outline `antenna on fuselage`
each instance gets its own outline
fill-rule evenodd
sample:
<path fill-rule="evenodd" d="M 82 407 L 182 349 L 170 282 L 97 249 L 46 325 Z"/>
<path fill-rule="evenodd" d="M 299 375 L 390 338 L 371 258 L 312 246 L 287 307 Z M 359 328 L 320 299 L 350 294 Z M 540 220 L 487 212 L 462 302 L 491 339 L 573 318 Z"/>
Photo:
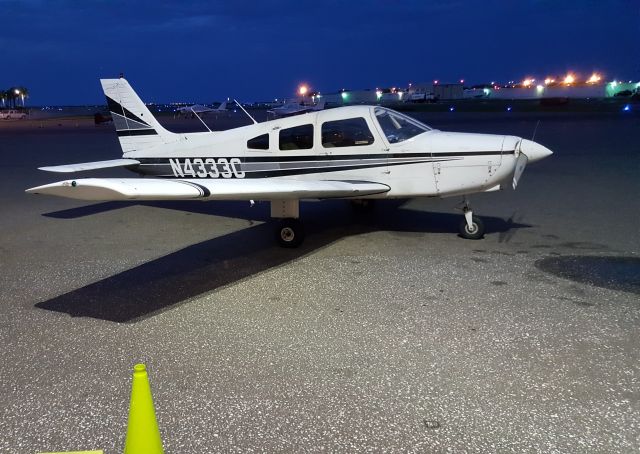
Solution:
<path fill-rule="evenodd" d="M 252 120 L 254 124 L 258 124 L 258 123 L 243 107 L 235 98 L 234 101 L 243 112 Z"/>
<path fill-rule="evenodd" d="M 538 127 L 540 123 L 540 120 L 538 120 L 534 129 L 534 130 L 531 141 L 534 141 L 537 131 Z"/>
<path fill-rule="evenodd" d="M 208 126 L 195 111 L 192 106 L 190 109 L 193 113 L 201 122 L 207 129 L 210 132 L 212 132 Z"/>

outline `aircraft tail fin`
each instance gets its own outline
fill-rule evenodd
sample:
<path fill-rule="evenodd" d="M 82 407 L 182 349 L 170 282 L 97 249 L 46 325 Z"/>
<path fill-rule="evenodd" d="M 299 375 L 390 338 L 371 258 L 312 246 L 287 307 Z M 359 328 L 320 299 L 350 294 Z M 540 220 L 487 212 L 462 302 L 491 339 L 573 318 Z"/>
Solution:
<path fill-rule="evenodd" d="M 166 130 L 151 113 L 132 88 L 125 78 L 117 79 L 101 79 L 101 83 L 113 120 L 124 155 L 133 152 L 142 150 L 175 141 L 176 135 Z"/>
<path fill-rule="evenodd" d="M 227 101 L 223 101 L 216 110 L 221 111 L 226 111 L 227 105 Z"/>

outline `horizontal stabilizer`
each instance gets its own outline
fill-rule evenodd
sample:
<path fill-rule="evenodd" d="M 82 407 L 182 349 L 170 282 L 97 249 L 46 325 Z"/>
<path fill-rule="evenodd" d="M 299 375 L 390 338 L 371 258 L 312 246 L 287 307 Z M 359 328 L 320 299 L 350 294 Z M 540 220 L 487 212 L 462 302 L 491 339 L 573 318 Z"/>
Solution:
<path fill-rule="evenodd" d="M 27 193 L 52 195 L 83 200 L 186 200 L 195 199 L 218 200 L 267 200 L 290 199 L 316 199 L 360 197 L 388 192 L 390 187 L 380 183 L 361 181 L 330 181 L 320 180 L 308 181 L 284 179 L 229 180 L 128 178 L 119 179 L 113 178 L 88 178 L 86 179 L 68 180 L 28 189 Z"/>
<path fill-rule="evenodd" d="M 132 159 L 116 159 L 114 160 L 101 161 L 84 163 L 73 164 L 54 166 L 40 167 L 39 170 L 52 172 L 67 173 L 100 169 L 118 167 L 137 165 L 141 163 L 139 161 Z"/>

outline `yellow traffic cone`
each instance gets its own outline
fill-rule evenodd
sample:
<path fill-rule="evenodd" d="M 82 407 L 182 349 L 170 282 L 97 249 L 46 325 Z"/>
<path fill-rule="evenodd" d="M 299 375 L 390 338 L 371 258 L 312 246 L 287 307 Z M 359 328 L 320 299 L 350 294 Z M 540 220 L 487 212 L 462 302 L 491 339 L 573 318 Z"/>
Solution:
<path fill-rule="evenodd" d="M 163 454 L 163 448 L 159 430 L 156 419 L 152 397 L 145 364 L 135 364 L 134 370 L 131 397 L 127 431 L 124 454 Z"/>

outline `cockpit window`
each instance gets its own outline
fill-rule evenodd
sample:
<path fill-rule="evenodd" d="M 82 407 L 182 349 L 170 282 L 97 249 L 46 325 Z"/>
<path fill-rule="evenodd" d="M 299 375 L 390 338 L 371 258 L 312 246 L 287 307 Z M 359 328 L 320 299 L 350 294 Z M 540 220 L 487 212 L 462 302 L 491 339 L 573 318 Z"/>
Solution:
<path fill-rule="evenodd" d="M 387 139 L 391 143 L 398 143 L 411 138 L 417 135 L 431 130 L 430 127 L 414 119 L 400 113 L 386 109 L 376 108 L 375 113 L 377 119 Z"/>

